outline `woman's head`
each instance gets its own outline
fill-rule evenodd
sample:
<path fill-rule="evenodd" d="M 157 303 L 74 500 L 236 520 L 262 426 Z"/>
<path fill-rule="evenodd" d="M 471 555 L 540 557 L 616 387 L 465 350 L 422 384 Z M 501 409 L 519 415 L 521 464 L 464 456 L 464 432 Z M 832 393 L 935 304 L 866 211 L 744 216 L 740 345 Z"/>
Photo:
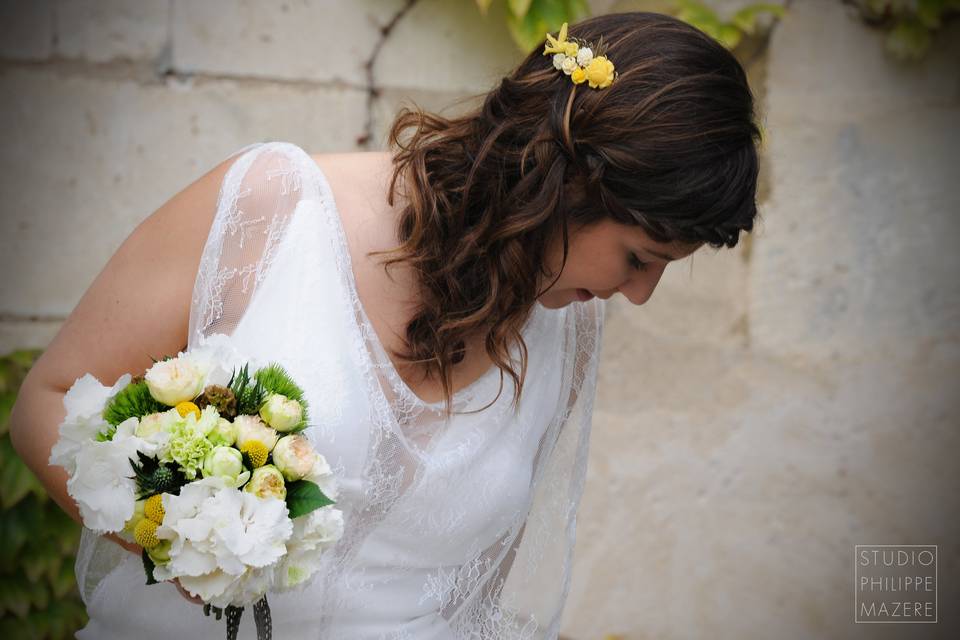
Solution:
<path fill-rule="evenodd" d="M 490 92 L 476 111 L 451 119 L 404 108 L 390 129 L 390 143 L 397 148 L 391 194 L 401 188 L 406 200 L 397 234 L 402 243 L 387 262 L 406 261 L 420 276 L 423 305 L 407 327 L 408 352 L 397 357 L 423 362 L 426 376 L 439 371 L 444 389 L 448 389 L 447 366 L 456 363 L 466 337 L 483 337 L 488 355 L 522 386 L 509 361 L 509 344 L 522 341 L 519 334 L 537 299 L 547 307 L 563 306 L 580 287 L 605 298 L 618 291 L 639 305 L 651 294 L 665 263 L 650 251 L 679 259 L 702 245 L 734 247 L 741 231 L 751 231 L 756 213 L 757 150 L 760 134 L 755 118 L 753 98 L 742 68 L 727 49 L 698 30 L 670 16 L 637 12 L 603 15 L 568 26 L 568 38 L 603 44 L 619 76 L 604 90 L 573 83 L 539 46 Z M 636 260 L 656 263 L 636 271 Z M 399 139 L 406 129 L 414 129 L 408 141 Z"/>

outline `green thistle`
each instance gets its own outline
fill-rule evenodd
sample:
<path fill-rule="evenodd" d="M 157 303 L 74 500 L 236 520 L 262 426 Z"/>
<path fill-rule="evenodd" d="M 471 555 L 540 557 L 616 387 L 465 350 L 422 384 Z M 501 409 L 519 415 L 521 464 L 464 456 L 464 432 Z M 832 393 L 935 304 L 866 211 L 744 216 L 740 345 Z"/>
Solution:
<path fill-rule="evenodd" d="M 307 403 L 302 389 L 297 385 L 286 371 L 278 363 L 272 363 L 254 373 L 256 378 L 266 391 L 264 395 L 279 394 L 296 401 L 302 406 L 303 416 L 300 424 L 295 430 L 300 430 L 308 423 L 307 416 Z M 254 413 L 259 412 L 259 405 Z"/>
<path fill-rule="evenodd" d="M 142 417 L 152 413 L 164 411 L 169 408 L 156 400 L 150 393 L 145 381 L 141 378 L 129 384 L 112 398 L 104 409 L 103 417 L 111 425 L 115 427 L 130 417 Z"/>
<path fill-rule="evenodd" d="M 180 487 L 187 483 L 185 476 L 177 470 L 159 462 L 155 459 L 138 452 L 139 462 L 132 462 L 131 465 L 133 469 L 138 491 L 137 500 L 161 493 L 178 494 Z"/>

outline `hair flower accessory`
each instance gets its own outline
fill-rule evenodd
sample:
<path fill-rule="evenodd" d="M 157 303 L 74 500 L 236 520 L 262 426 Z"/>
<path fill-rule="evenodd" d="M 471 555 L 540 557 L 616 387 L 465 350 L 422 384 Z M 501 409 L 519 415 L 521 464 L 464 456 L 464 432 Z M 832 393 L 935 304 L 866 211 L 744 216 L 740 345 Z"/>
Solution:
<path fill-rule="evenodd" d="M 618 76 L 613 64 L 603 53 L 602 37 L 595 47 L 576 38 L 567 39 L 568 23 L 564 21 L 556 37 L 549 33 L 546 34 L 547 43 L 544 48 L 543 55 L 553 54 L 552 61 L 554 67 L 570 77 L 574 84 L 588 83 L 591 88 L 600 89 L 608 87 Z"/>

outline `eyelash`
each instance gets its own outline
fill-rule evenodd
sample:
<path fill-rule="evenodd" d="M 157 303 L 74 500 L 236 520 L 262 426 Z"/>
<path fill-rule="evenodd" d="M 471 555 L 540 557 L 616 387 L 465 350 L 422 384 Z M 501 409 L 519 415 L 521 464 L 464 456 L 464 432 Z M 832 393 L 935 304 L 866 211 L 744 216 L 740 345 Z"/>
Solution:
<path fill-rule="evenodd" d="M 640 261 L 636 254 L 631 252 L 630 255 L 630 260 L 629 260 L 631 267 L 639 271 L 646 271 L 648 264 L 647 262 Z"/>

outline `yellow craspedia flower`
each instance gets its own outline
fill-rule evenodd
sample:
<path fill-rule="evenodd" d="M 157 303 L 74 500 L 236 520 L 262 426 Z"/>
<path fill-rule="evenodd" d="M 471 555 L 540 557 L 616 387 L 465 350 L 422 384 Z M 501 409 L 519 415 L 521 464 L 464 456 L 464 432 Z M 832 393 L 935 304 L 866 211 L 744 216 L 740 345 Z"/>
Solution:
<path fill-rule="evenodd" d="M 158 525 L 153 521 L 148 518 L 144 518 L 137 523 L 134 532 L 134 539 L 136 543 L 145 549 L 149 550 L 158 546 L 160 541 L 156 534 Z"/>
<path fill-rule="evenodd" d="M 266 446 L 261 442 L 255 440 L 251 440 L 244 443 L 240 448 L 241 453 L 246 453 L 250 460 L 251 465 L 255 468 L 261 467 L 266 463 L 269 452 Z"/>
<path fill-rule="evenodd" d="M 157 524 L 162 524 L 165 513 L 162 502 L 162 498 L 160 494 L 158 494 L 146 499 L 144 506 L 144 516 Z"/>
<path fill-rule="evenodd" d="M 571 80 L 576 84 L 580 84 L 587 80 L 585 70 L 581 67 L 577 67 L 571 74 Z"/>
<path fill-rule="evenodd" d="M 614 65 L 604 56 L 596 56 L 590 62 L 585 69 L 586 80 L 591 88 L 605 88 L 613 82 L 614 76 Z"/>
<path fill-rule="evenodd" d="M 175 408 L 181 417 L 186 417 L 188 413 L 193 413 L 198 420 L 201 418 L 201 412 L 198 406 L 194 403 L 190 401 L 184 401 L 177 404 Z"/>

